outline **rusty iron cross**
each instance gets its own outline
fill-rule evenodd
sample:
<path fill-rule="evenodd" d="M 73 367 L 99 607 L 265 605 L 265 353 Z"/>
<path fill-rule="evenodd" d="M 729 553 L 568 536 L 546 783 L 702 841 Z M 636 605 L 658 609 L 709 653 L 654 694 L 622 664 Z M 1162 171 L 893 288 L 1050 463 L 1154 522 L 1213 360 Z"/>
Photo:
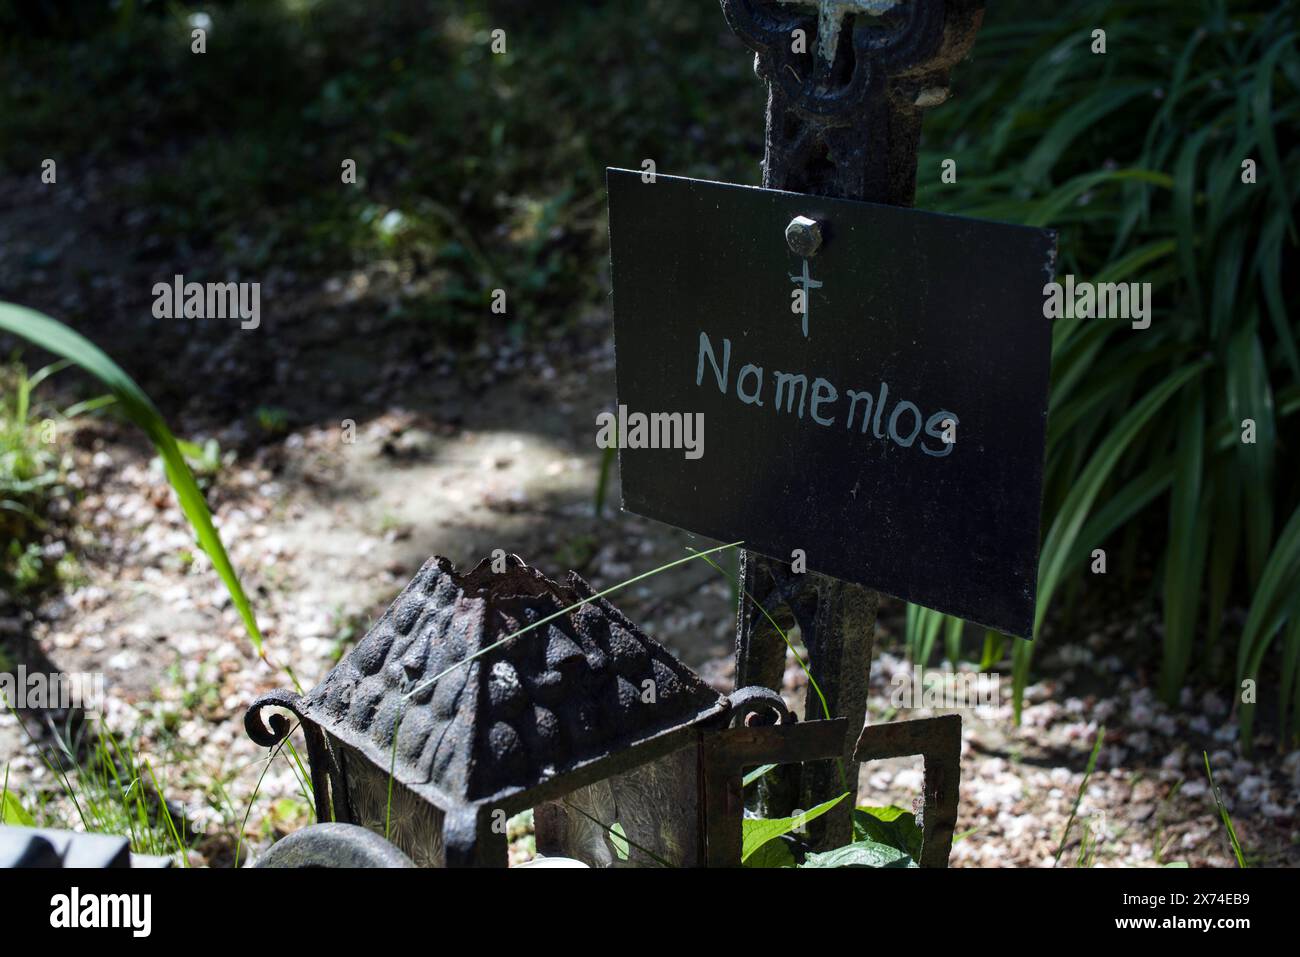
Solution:
<path fill-rule="evenodd" d="M 904 0 L 778 0 L 779 3 L 791 5 L 816 6 L 818 17 L 818 55 L 828 65 L 833 64 L 837 50 L 839 37 L 846 16 L 861 13 L 873 16 L 880 16 L 899 5 Z"/>
<path fill-rule="evenodd" d="M 755 72 L 768 86 L 763 186 L 774 189 L 905 206 L 913 204 L 922 110 L 945 100 L 951 67 L 969 51 L 982 20 L 984 0 L 719 0 L 730 29 L 755 53 Z M 785 816 L 795 807 L 811 808 L 855 785 L 858 761 L 911 753 L 927 754 L 926 863 L 936 867 L 946 863 L 955 813 L 960 726 L 945 718 L 863 730 L 878 593 L 819 573 L 796 573 L 789 562 L 747 551 L 741 553 L 742 600 L 737 621 L 737 684 L 781 689 L 787 650 L 780 630 L 799 625 L 814 677 L 824 694 L 831 717 L 848 718 L 839 761 L 817 761 L 791 773 L 765 775 L 758 809 L 769 816 Z M 809 825 L 815 843 L 824 849 L 851 841 L 851 803 L 843 802 Z M 791 31 L 815 10 L 818 20 L 818 54 L 812 74 L 791 45 Z M 805 717 L 819 717 L 820 705 L 810 697 L 805 700 Z"/>
<path fill-rule="evenodd" d="M 721 0 L 722 12 L 732 30 L 755 54 L 755 71 L 769 87 L 763 185 L 771 188 L 903 206 L 910 206 L 915 191 L 916 159 L 923 110 L 945 100 L 951 67 L 969 51 L 983 16 L 983 0 Z M 818 17 L 819 50 L 810 76 L 806 57 L 793 51 L 790 33 L 813 13 Z"/>

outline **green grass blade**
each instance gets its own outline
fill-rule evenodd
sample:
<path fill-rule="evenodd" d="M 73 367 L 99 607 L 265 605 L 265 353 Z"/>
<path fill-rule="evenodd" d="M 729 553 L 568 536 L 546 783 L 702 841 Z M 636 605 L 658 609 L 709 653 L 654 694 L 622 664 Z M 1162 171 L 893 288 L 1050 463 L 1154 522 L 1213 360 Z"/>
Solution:
<path fill-rule="evenodd" d="M 1095 769 L 1101 747 L 1105 734 L 1105 726 L 1101 726 L 1098 730 L 1085 771 L 1076 794 L 1054 858 L 1054 866 L 1058 864 L 1065 848 L 1068 837 L 1090 779 Z"/>
<path fill-rule="evenodd" d="M 1226 807 L 1223 802 L 1217 785 L 1214 780 L 1207 752 L 1203 751 L 1203 758 L 1213 797 L 1230 841 L 1231 846 L 1239 868 L 1247 867 L 1244 855 L 1234 827 Z"/>
<path fill-rule="evenodd" d="M 686 557 L 667 563 L 611 586 L 511 633 L 468 656 L 457 663 L 421 682 L 404 695 L 404 700 L 415 696 L 434 684 L 443 677 L 469 664 L 518 636 L 543 626 L 556 619 L 563 617 L 575 609 L 671 568 L 714 553 L 739 546 L 744 543 L 739 541 L 696 552 Z"/>
<path fill-rule="evenodd" d="M 1291 203 L 1288 193 L 1288 180 L 1274 134 L 1272 114 L 1272 88 L 1274 71 L 1283 54 L 1290 53 L 1293 60 L 1297 34 L 1292 31 L 1278 39 L 1261 60 L 1256 72 L 1256 81 L 1251 97 L 1254 124 L 1259 138 L 1264 169 L 1276 171 L 1276 175 L 1264 174 L 1275 196 L 1275 209 L 1286 216 L 1287 225 L 1293 244 L 1297 241 L 1295 224 L 1291 212 Z"/>

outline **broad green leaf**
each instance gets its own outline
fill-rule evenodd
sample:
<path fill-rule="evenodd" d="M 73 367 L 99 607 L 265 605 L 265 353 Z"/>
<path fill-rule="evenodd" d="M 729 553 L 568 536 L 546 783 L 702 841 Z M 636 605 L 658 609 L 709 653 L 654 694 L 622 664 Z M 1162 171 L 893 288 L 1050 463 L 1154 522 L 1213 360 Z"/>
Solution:
<path fill-rule="evenodd" d="M 743 863 L 743 867 L 764 869 L 777 868 L 792 868 L 796 866 L 796 861 L 789 842 L 783 838 L 779 837 L 768 841 L 759 847 Z"/>
<path fill-rule="evenodd" d="M 807 823 L 821 816 L 847 797 L 848 791 L 838 797 L 827 801 L 803 813 L 789 817 L 771 819 L 765 818 L 745 818 L 742 822 L 742 863 L 746 860 L 764 844 L 773 839 L 803 828 Z"/>
<path fill-rule="evenodd" d="M 906 853 L 915 861 L 919 861 L 923 843 L 923 835 L 913 813 L 897 806 L 881 807 L 862 806 L 854 809 L 853 820 L 853 833 L 855 841 L 869 840 L 895 848 Z"/>
<path fill-rule="evenodd" d="M 620 822 L 614 822 L 608 829 L 608 838 L 619 860 L 625 861 L 629 859 L 630 848 L 626 833 Z"/>
<path fill-rule="evenodd" d="M 891 846 L 868 840 L 860 841 L 823 853 L 809 853 L 800 868 L 839 868 L 843 867 L 866 868 L 914 868 L 918 866 L 907 853 Z"/>
<path fill-rule="evenodd" d="M 6 789 L 3 793 L 3 800 L 0 804 L 0 824 L 14 825 L 28 827 L 35 827 L 35 820 L 23 807 L 16 794 Z"/>

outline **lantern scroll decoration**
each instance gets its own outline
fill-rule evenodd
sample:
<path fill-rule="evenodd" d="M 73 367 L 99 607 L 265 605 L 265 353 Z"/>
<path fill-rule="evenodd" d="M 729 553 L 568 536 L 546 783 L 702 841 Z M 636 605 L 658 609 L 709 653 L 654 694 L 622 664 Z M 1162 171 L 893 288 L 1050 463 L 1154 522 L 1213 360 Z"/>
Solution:
<path fill-rule="evenodd" d="M 358 825 L 385 837 L 419 867 L 506 865 L 506 820 L 532 807 L 539 851 L 576 858 L 594 866 L 697 866 L 721 860 L 710 852 L 709 775 L 701 772 L 700 755 L 706 736 L 727 735 L 731 722 L 772 723 L 769 750 L 781 760 L 803 760 L 781 737 L 797 725 L 778 695 L 766 689 L 744 689 L 729 697 L 720 694 L 572 573 L 561 585 L 511 555 L 503 572 L 484 562 L 464 576 L 442 557 L 429 560 L 362 641 L 306 696 L 276 690 L 255 701 L 244 718 L 249 735 L 264 747 L 277 744 L 291 729 L 280 708 L 296 715 L 306 734 L 318 820 Z M 725 817 L 726 828 L 739 834 L 739 820 Z M 612 838 L 624 834 L 630 853 Z"/>

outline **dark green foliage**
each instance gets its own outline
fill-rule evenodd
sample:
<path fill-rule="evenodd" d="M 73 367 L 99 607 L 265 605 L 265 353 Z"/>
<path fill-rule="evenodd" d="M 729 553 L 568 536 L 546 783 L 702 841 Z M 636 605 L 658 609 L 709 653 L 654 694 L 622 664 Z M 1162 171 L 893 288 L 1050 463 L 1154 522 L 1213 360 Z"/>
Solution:
<path fill-rule="evenodd" d="M 467 331 L 487 321 L 491 289 L 508 290 L 508 321 L 517 333 L 559 327 L 599 301 L 606 260 L 604 169 L 654 159 L 660 171 L 757 182 L 763 94 L 750 69 L 751 57 L 731 37 L 716 7 L 696 0 L 659 0 L 630 7 L 611 4 L 356 3 L 325 0 L 300 5 L 245 1 L 211 8 L 206 55 L 193 55 L 185 16 L 135 16 L 127 26 L 72 44 L 30 43 L 0 68 L 0 166 L 35 170 L 44 156 L 60 158 L 62 170 L 108 158 L 146 157 L 150 171 L 128 199 L 150 213 L 149 227 L 183 250 L 215 250 L 227 264 L 336 267 L 384 257 L 399 260 L 429 292 L 405 307 L 440 330 Z M 491 53 L 491 29 L 507 27 L 507 54 Z M 342 160 L 357 162 L 357 186 L 341 183 Z"/>
<path fill-rule="evenodd" d="M 29 376 L 21 364 L 0 365 L 0 608 L 6 599 L 27 599 L 57 582 L 57 561 L 51 560 L 45 547 L 56 518 L 52 513 L 55 499 L 69 494 L 61 449 L 55 438 L 65 416 L 34 402 L 33 393 L 46 378 L 58 371 L 58 366 L 48 366 Z"/>
<path fill-rule="evenodd" d="M 1189 673 L 1201 667 L 1220 680 L 1260 679 L 1272 648 L 1279 672 L 1262 687 L 1292 735 L 1300 726 L 1285 700 L 1300 691 L 1295 671 L 1300 661 L 1300 539 L 1294 414 L 1300 407 L 1300 355 L 1297 351 L 1294 208 L 1300 173 L 1300 72 L 1294 6 L 1163 0 L 1159 2 L 1080 4 L 1049 20 L 991 15 L 971 62 L 956 73 L 957 101 L 931 114 L 917 206 L 1059 228 L 1059 277 L 1072 273 L 1080 280 L 1152 283 L 1154 312 L 1150 328 L 1136 331 L 1124 320 L 1058 320 L 1055 329 L 1038 624 L 1062 588 L 1087 573 L 1092 549 L 1109 548 L 1112 581 L 1138 572 L 1132 561 L 1120 564 L 1119 531 L 1163 513 L 1166 532 L 1130 555 L 1156 561 L 1153 583 L 1164 599 L 1161 695 L 1174 703 Z M 1243 635 L 1221 635 L 1224 609 L 1237 601 L 1251 609 Z M 1020 642 L 1014 651 L 1017 711 L 1034 646 Z M 958 183 L 939 183 L 939 163 L 948 156 L 958 161 Z M 1106 29 L 1106 54 L 1091 53 L 1092 30 Z M 1242 183 L 1245 159 L 1256 161 L 1257 183 Z M 1255 422 L 1255 443 L 1242 442 L 1244 418 Z M 934 634 L 926 612 L 912 615 L 923 634 Z M 1241 717 L 1248 737 L 1255 708 L 1247 702 Z"/>

